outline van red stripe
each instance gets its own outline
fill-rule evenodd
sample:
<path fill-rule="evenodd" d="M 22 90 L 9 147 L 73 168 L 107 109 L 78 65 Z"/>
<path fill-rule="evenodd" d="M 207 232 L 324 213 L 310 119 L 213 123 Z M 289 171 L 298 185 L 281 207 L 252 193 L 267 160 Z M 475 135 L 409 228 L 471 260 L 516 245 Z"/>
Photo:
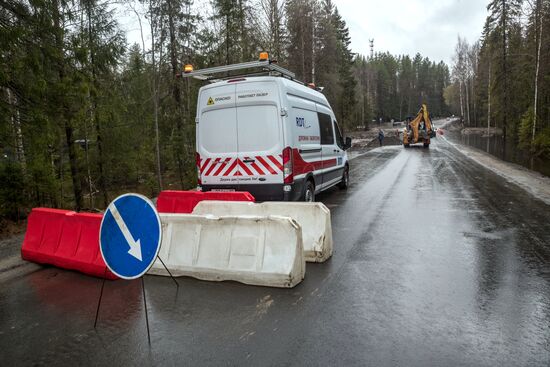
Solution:
<path fill-rule="evenodd" d="M 283 167 L 281 163 L 282 162 L 280 162 L 273 156 L 271 155 L 267 157 L 277 166 L 277 168 L 281 171 L 283 171 Z"/>
<path fill-rule="evenodd" d="M 337 165 L 337 159 L 331 159 L 315 161 L 304 161 L 297 148 L 293 148 L 293 155 L 294 159 L 293 172 L 294 176 L 326 168 L 332 167 Z"/>
<path fill-rule="evenodd" d="M 260 175 L 265 175 L 265 174 L 261 168 L 254 162 L 251 162 L 251 167 Z M 245 159 L 250 159 L 250 157 L 245 157 Z"/>
<path fill-rule="evenodd" d="M 205 174 L 205 176 L 211 175 L 210 174 L 214 169 L 216 166 L 216 162 L 217 164 L 220 160 L 220 158 L 216 158 L 209 168 Z"/>
<path fill-rule="evenodd" d="M 223 176 L 227 176 L 231 173 L 238 163 L 238 159 L 235 159 L 228 169 L 221 175 Z"/>
<path fill-rule="evenodd" d="M 270 173 L 274 175 L 278 173 L 261 157 L 259 156 L 256 156 L 256 158 Z"/>
<path fill-rule="evenodd" d="M 325 168 L 329 168 L 337 165 L 337 160 L 335 159 L 330 159 L 328 160 L 324 160 L 323 163 L 323 169 Z"/>
<path fill-rule="evenodd" d="M 201 166 L 200 171 L 202 174 L 204 170 L 207 166 L 211 160 L 211 158 L 207 158 L 204 162 L 205 163 Z"/>
<path fill-rule="evenodd" d="M 246 174 L 250 176 L 254 174 L 253 173 L 240 159 L 238 159 L 239 165 L 245 172 Z"/>
<path fill-rule="evenodd" d="M 213 175 L 214 176 L 218 176 L 220 173 L 225 167 L 231 159 L 229 157 L 225 159 L 225 160 L 215 172 Z"/>

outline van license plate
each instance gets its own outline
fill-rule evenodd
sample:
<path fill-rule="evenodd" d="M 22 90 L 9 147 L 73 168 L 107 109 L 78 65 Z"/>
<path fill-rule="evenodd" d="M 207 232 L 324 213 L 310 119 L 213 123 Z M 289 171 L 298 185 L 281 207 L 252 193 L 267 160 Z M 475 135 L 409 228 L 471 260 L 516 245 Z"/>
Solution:
<path fill-rule="evenodd" d="M 212 189 L 209 191 L 216 192 L 235 192 L 235 189 Z"/>

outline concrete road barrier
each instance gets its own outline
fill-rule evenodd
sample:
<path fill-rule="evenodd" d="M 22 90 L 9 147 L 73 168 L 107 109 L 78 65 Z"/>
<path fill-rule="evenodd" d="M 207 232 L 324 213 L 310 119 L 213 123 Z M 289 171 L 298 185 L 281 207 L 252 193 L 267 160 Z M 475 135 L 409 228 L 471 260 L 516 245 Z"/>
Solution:
<path fill-rule="evenodd" d="M 291 217 L 301 225 L 305 259 L 309 262 L 323 262 L 332 256 L 333 250 L 333 244 L 330 211 L 323 203 L 277 202 L 249 203 L 245 202 L 201 201 L 194 209 L 193 213 L 202 215 L 209 214 L 220 216 L 228 215 L 233 216 L 249 215 L 262 216 L 274 215 Z"/>
<path fill-rule="evenodd" d="M 189 276 L 204 280 L 217 281 L 231 280 L 253 285 L 290 288 L 302 281 L 305 275 L 305 262 L 303 254 L 302 232 L 299 224 L 290 218 L 274 216 L 266 217 L 223 217 L 160 213 L 163 235 L 159 256 L 174 276 Z M 168 275 L 161 262 L 157 259 L 148 274 Z"/>

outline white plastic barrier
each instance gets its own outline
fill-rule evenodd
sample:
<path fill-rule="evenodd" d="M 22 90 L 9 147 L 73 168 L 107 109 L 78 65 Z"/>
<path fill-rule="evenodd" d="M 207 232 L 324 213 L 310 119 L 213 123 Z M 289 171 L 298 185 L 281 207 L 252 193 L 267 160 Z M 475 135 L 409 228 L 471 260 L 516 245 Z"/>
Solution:
<path fill-rule="evenodd" d="M 286 202 L 269 202 L 257 203 L 241 202 L 219 201 L 201 201 L 194 209 L 193 214 L 210 214 L 220 216 L 228 215 L 231 216 L 252 215 L 263 216 L 274 215 L 290 217 L 297 221 L 302 226 L 302 233 L 305 259 L 309 262 L 323 262 L 332 256 L 333 250 L 333 244 L 330 211 L 324 204 L 320 203 Z"/>
<path fill-rule="evenodd" d="M 231 280 L 254 285 L 278 287 L 293 287 L 304 279 L 305 273 L 305 262 L 303 254 L 302 232 L 299 224 L 290 218 L 277 216 L 261 217 L 223 217 L 182 214 L 166 214 L 160 213 L 163 235 L 159 256 L 174 276 L 189 276 L 204 280 L 218 281 Z M 169 275 L 158 258 L 148 273 L 160 275 Z"/>

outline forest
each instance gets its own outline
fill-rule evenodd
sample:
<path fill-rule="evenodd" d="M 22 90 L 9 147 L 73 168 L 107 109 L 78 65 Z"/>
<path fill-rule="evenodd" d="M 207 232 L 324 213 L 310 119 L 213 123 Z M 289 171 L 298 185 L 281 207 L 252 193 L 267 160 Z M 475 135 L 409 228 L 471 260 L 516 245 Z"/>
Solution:
<path fill-rule="evenodd" d="M 448 86 L 444 93 L 447 103 L 454 114 L 462 116 L 465 126 L 491 128 L 496 128 L 502 131 L 502 138 L 510 142 L 515 149 L 527 153 L 532 157 L 540 157 L 550 163 L 550 0 L 491 0 L 487 7 L 488 13 L 481 38 L 472 44 L 459 36 L 455 51 L 451 73 L 452 84 Z"/>
<path fill-rule="evenodd" d="M 504 115 L 497 102 L 498 50 L 499 25 L 487 25 L 487 31 L 495 41 L 493 46 L 480 46 L 479 74 L 470 74 L 463 80 L 443 62 L 436 62 L 420 55 L 392 55 L 385 52 L 363 55 L 352 52 L 348 26 L 331 0 L 213 0 L 194 3 L 190 0 L 133 0 L 114 2 L 107 0 L 1 0 L 0 5 L 0 192 L 0 216 L 14 220 L 25 217 L 31 207 L 45 206 L 83 210 L 103 209 L 119 194 L 133 190 L 154 198 L 161 189 L 190 189 L 196 186 L 195 153 L 195 120 L 196 98 L 201 82 L 180 77 L 183 65 L 189 63 L 198 68 L 256 60 L 260 51 L 266 51 L 283 66 L 296 73 L 298 79 L 321 86 L 345 131 L 364 129 L 374 120 L 401 120 L 416 113 L 421 102 L 427 102 L 433 114 L 442 116 L 450 113 L 443 95 L 468 89 L 474 97 L 466 98 L 472 122 L 483 120 L 484 75 L 482 57 L 491 50 L 494 57 L 494 120 Z M 133 15 L 141 33 L 141 42 L 129 44 L 117 17 L 121 9 Z M 516 81 L 510 75 L 508 99 L 512 101 Z M 546 66 L 541 66 L 540 82 L 548 67 L 548 42 L 545 49 Z M 540 127 L 549 113 L 539 108 Z M 524 119 L 530 101 L 526 99 L 521 106 Z M 540 87 L 540 99 L 548 98 L 548 89 Z M 518 42 L 517 35 L 510 33 L 506 42 Z M 526 42 L 524 52 L 532 52 L 533 42 Z M 509 56 L 507 63 L 511 73 L 513 60 Z M 522 30 L 520 37 L 535 38 Z"/>

